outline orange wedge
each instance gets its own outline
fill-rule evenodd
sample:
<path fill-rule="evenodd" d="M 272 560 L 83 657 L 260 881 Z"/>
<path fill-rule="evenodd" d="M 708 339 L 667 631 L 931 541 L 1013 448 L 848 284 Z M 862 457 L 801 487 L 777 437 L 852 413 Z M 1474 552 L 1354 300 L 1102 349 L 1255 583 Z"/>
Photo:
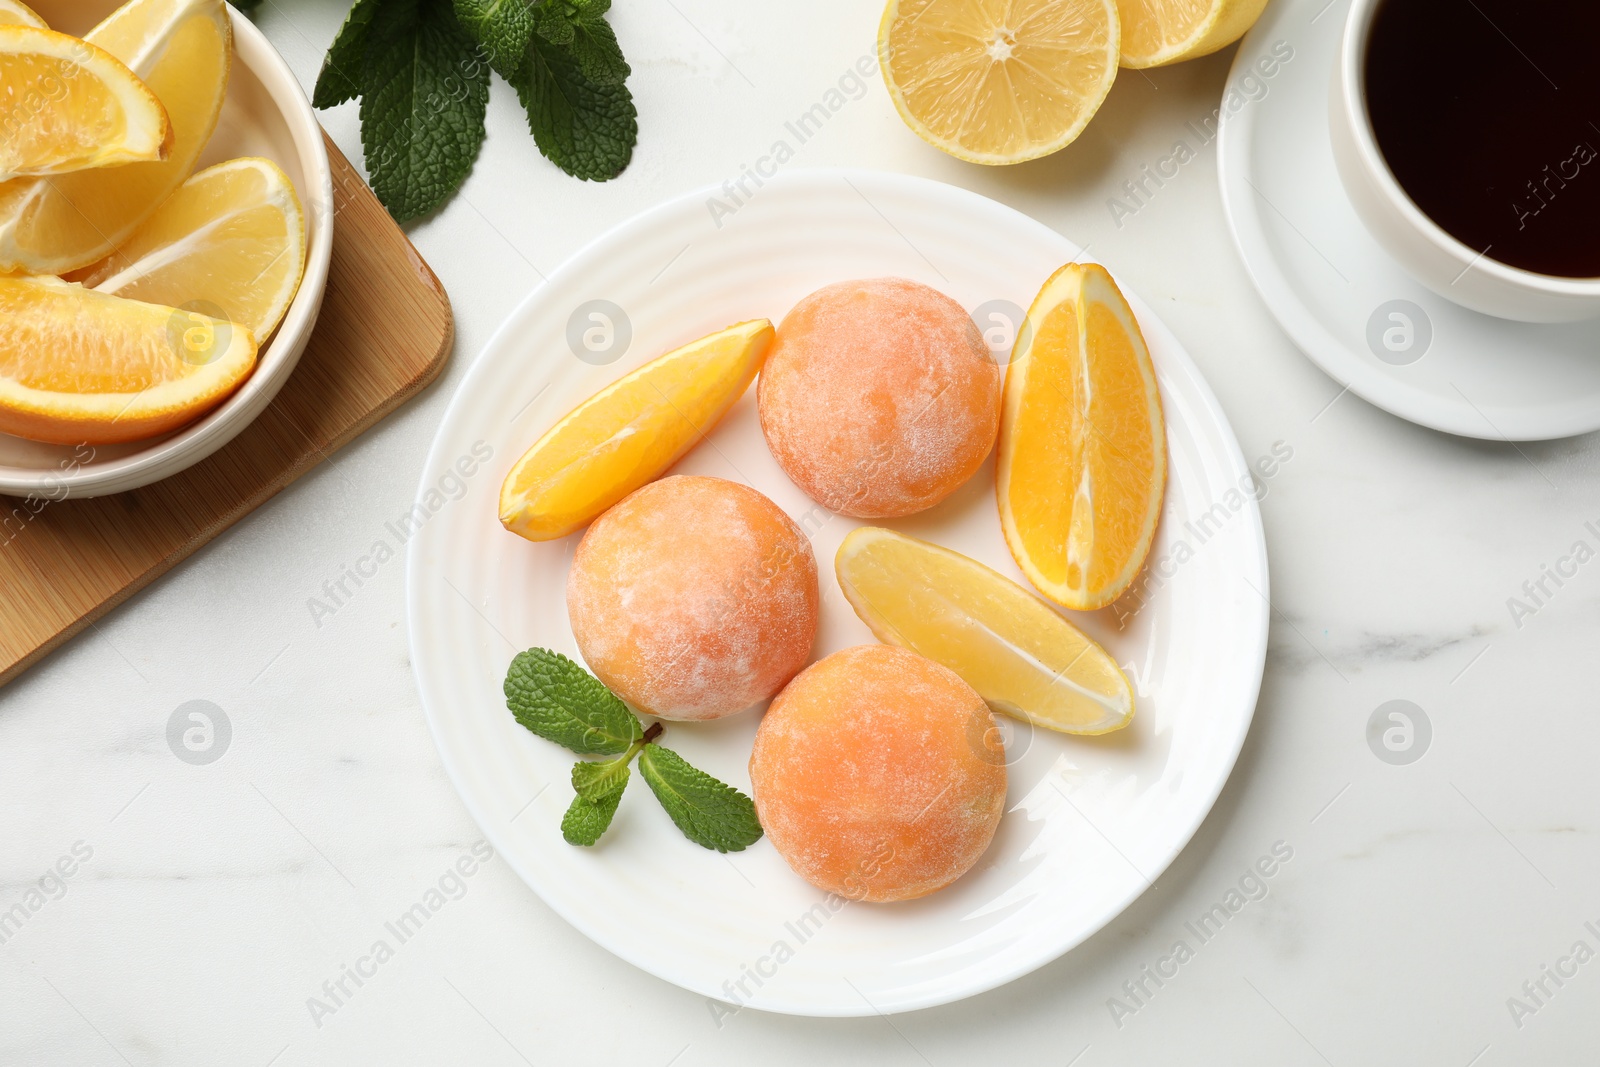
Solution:
<path fill-rule="evenodd" d="M 1070 608 L 1092 611 L 1109 605 L 1131 585 L 1147 558 L 1161 510 L 1166 476 L 1165 431 L 1157 382 L 1147 347 L 1132 311 L 1109 274 L 1099 265 L 1068 264 L 1048 279 L 1028 311 L 1028 328 L 1019 332 L 1025 350 L 1015 353 L 1007 375 L 998 448 L 997 495 L 1002 526 L 1009 549 L 1028 579 L 1051 600 Z"/>
<path fill-rule="evenodd" d="M 254 368 L 256 341 L 247 329 L 190 312 L 109 296 L 51 278 L 0 277 L 0 432 L 57 444 L 100 444 L 142 439 L 180 427 L 225 399 Z"/>
<path fill-rule="evenodd" d="M 707 434 L 742 395 L 758 373 L 775 332 L 769 320 L 760 319 L 736 324 L 662 355 L 601 390 L 563 417 L 522 456 L 503 482 L 499 508 L 500 521 L 510 531 L 533 541 L 552 540 L 582 528 L 625 496 L 660 476 Z"/>
<path fill-rule="evenodd" d="M 46 22 L 27 6 L 17 0 L 0 0 L 0 25 L 13 25 L 28 26 L 38 28 L 47 28 Z"/>
<path fill-rule="evenodd" d="M 836 571 L 842 590 L 859 617 L 881 641 L 906 647 L 951 669 L 976 690 L 993 709 L 1052 730 L 1081 735 L 1104 734 L 1126 726 L 1134 715 L 1134 696 L 1126 676 L 1108 653 L 1043 601 L 1018 584 L 963 554 L 883 528 L 861 527 L 846 536 L 836 556 Z"/>
<path fill-rule="evenodd" d="M 137 75 L 167 110 L 174 138 L 169 152 L 160 160 L 45 177 L 20 178 L 0 184 L 0 271 L 60 275 L 100 260 L 123 242 L 188 176 L 215 127 L 225 93 L 232 53 L 232 25 L 225 0 L 130 0 L 84 38 L 117 58 Z"/>
<path fill-rule="evenodd" d="M 5 113 L 0 119 L 0 182 L 22 176 L 49 175 L 163 158 L 172 145 L 172 130 L 162 103 L 125 65 L 103 49 L 77 38 L 49 30 L 14 24 L 0 26 L 0 99 L 5 100 Z"/>

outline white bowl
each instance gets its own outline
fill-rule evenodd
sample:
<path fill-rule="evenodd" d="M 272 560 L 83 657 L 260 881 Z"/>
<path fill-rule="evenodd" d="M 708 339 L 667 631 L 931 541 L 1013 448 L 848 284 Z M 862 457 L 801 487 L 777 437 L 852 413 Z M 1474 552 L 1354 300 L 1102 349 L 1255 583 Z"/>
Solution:
<path fill-rule="evenodd" d="M 1577 279 L 1544 275 L 1503 264 L 1456 239 L 1426 215 L 1404 191 L 1380 153 L 1365 100 L 1365 63 L 1373 17 L 1383 0 L 1352 0 L 1334 69 L 1329 104 L 1330 128 L 1333 154 L 1340 178 L 1357 213 L 1373 236 L 1418 282 L 1450 301 L 1479 312 L 1504 319 L 1543 323 L 1575 322 L 1600 317 L 1600 279 Z"/>
<path fill-rule="evenodd" d="M 227 93 L 217 127 L 195 169 L 245 155 L 272 159 L 289 175 L 304 206 L 307 229 L 307 260 L 301 285 L 271 341 L 262 348 L 255 372 L 227 401 L 193 424 L 165 436 L 118 445 L 68 446 L 49 445 L 0 434 L 0 493 L 56 500 L 103 495 L 133 489 L 170 476 L 202 460 L 229 442 L 268 406 L 300 358 L 318 315 L 327 279 L 332 243 L 333 207 L 331 173 L 320 127 L 307 97 L 286 63 L 255 26 L 231 7 L 235 52 Z M 30 0 L 30 4 L 53 28 L 73 34 L 84 34 L 120 4 L 115 0 Z"/>

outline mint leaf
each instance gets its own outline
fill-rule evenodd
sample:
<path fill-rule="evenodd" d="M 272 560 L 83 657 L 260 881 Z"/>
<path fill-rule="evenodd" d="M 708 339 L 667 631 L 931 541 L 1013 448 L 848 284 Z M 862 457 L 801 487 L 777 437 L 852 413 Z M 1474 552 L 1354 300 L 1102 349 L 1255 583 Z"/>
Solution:
<path fill-rule="evenodd" d="M 637 135 L 637 116 L 631 95 L 624 84 L 601 84 L 586 76 L 572 50 L 535 33 L 525 54 L 523 65 L 511 80 L 528 114 L 529 125 L 540 151 L 566 173 L 585 180 L 608 180 L 622 171 L 629 162 Z"/>
<path fill-rule="evenodd" d="M 329 49 L 317 79 L 312 98 L 313 106 L 320 109 L 334 106 L 361 95 L 361 80 L 367 31 L 377 7 L 378 0 L 356 0 Z"/>
<path fill-rule="evenodd" d="M 536 0 L 454 0 L 454 11 L 461 24 L 477 40 L 494 71 L 509 79 L 515 76 L 535 28 L 536 11 L 551 4 L 554 0 L 544 0 L 543 4 L 536 5 Z"/>
<path fill-rule="evenodd" d="M 591 801 L 580 795 L 575 796 L 561 823 L 562 836 L 570 845 L 593 846 L 609 826 L 619 806 L 621 796 L 620 792 L 607 795 L 598 801 Z"/>
<path fill-rule="evenodd" d="M 667 813 L 687 838 L 704 847 L 722 852 L 741 851 L 763 835 L 753 803 L 746 795 L 695 768 L 673 751 L 656 744 L 645 745 L 639 757 L 640 771 Z"/>
<path fill-rule="evenodd" d="M 616 760 L 602 761 L 580 761 L 572 768 L 571 779 L 574 790 L 581 797 L 591 802 L 597 802 L 610 796 L 620 796 L 628 783 L 630 775 L 629 766 L 634 754 L 631 748 Z"/>
<path fill-rule="evenodd" d="M 620 85 L 631 72 L 611 27 L 603 16 L 610 6 L 610 0 L 546 0 L 534 9 L 537 32 L 548 41 L 565 47 L 571 54 L 585 77 L 598 85 Z"/>
<path fill-rule="evenodd" d="M 510 666 L 503 686 L 508 708 L 521 725 L 542 737 L 582 754 L 620 755 L 645 734 L 639 721 L 626 705 L 589 672 L 565 656 L 547 649 L 535 648 L 517 654 Z"/>
<path fill-rule="evenodd" d="M 473 41 L 457 20 L 450 0 L 384 0 L 374 12 L 365 33 L 361 110 L 362 140 L 372 188 L 397 221 L 415 218 L 435 209 L 461 184 L 476 158 L 484 138 L 489 72 Z"/>

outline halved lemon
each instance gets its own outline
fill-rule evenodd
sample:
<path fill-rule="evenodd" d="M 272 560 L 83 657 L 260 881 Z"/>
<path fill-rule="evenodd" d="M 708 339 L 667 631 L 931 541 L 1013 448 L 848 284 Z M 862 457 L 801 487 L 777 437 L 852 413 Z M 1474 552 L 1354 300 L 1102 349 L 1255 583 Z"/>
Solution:
<path fill-rule="evenodd" d="M 108 258 L 72 276 L 86 286 L 110 294 L 152 303 L 195 308 L 247 327 L 258 340 L 268 337 L 283 315 L 298 288 L 305 261 L 305 224 L 300 202 L 289 177 L 270 159 L 247 157 L 219 164 L 192 176 Z"/>
<path fill-rule="evenodd" d="M 0 98 L 5 101 L 4 115 L 0 115 L 0 182 L 22 176 L 47 175 L 163 158 L 172 144 L 172 130 L 162 103 L 126 66 L 102 48 L 68 35 L 24 25 L 0 25 Z"/>
<path fill-rule="evenodd" d="M 660 476 L 704 437 L 743 394 L 760 369 L 775 331 L 769 319 L 739 323 L 669 352 L 649 362 L 589 398 L 557 422 L 514 465 L 502 485 L 499 516 L 505 528 L 532 541 L 554 540 L 582 528 L 625 496 Z"/>
<path fill-rule="evenodd" d="M 1117 0 L 1122 27 L 1121 65 L 1131 68 L 1156 67 L 1210 54 L 1238 40 L 1259 18 L 1268 0 Z"/>
<path fill-rule="evenodd" d="M 1134 696 L 1127 678 L 1107 652 L 1032 593 L 997 572 L 958 552 L 881 528 L 863 527 L 846 536 L 836 556 L 836 571 L 843 592 L 858 615 L 881 641 L 910 649 L 955 671 L 996 710 L 1058 732 L 1100 735 L 1127 726 L 1134 713 Z"/>
<path fill-rule="evenodd" d="M 1115 78 L 1119 56 L 1119 26 L 1116 0 L 889 0 L 880 25 L 878 44 L 880 66 L 891 97 L 905 123 L 924 140 L 959 159 L 982 164 L 1011 164 L 1043 156 L 1065 147 L 1077 137 L 1101 105 Z"/>
<path fill-rule="evenodd" d="M 113 297 L 52 278 L 0 277 L 0 432 L 53 443 L 113 443 L 146 438 L 184 425 L 226 398 L 254 368 L 257 346 L 248 329 L 191 312 Z"/>
<path fill-rule="evenodd" d="M 216 124 L 224 96 L 232 52 L 232 26 L 224 0 L 132 0 L 89 33 L 85 39 L 113 55 L 139 76 L 165 107 L 171 123 L 174 143 L 164 159 L 46 177 L 20 178 L 0 184 L 0 271 L 59 275 L 98 261 L 120 244 L 187 178 Z"/>
<path fill-rule="evenodd" d="M 1159 392 L 1148 349 L 1133 313 L 1109 273 L 1096 264 L 1068 264 L 1049 278 L 1030 307 L 1021 345 L 1008 369 L 998 446 L 997 495 L 1003 531 L 1013 557 L 1035 587 L 1056 603 L 1079 610 L 1097 610 L 1115 601 L 1136 578 L 1150 550 L 1161 509 L 1166 479 L 1165 431 Z"/>
<path fill-rule="evenodd" d="M 30 8 L 17 0 L 0 0 L 0 25 L 18 25 L 39 28 L 47 28 L 47 23 Z"/>

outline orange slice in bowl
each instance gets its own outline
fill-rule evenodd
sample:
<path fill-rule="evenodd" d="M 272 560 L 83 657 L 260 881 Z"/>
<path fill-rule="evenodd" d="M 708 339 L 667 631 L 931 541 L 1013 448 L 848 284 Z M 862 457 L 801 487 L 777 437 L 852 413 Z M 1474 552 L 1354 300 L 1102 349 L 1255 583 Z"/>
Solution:
<path fill-rule="evenodd" d="M 160 160 L 44 177 L 20 178 L 0 184 L 0 272 L 61 275 L 102 259 L 121 243 L 189 176 L 217 121 L 225 94 L 232 54 L 232 25 L 225 0 L 130 0 L 84 38 L 117 58 L 145 83 L 167 110 L 173 133 L 172 149 Z"/>
<path fill-rule="evenodd" d="M 0 98 L 5 101 L 5 115 L 0 121 L 0 181 L 26 176 L 51 175 L 163 158 L 172 145 L 172 129 L 162 103 L 123 63 L 104 50 L 83 40 L 49 30 L 14 24 L 0 26 Z"/>
<path fill-rule="evenodd" d="M 248 376 L 255 364 L 256 344 L 248 329 L 193 313 L 110 296 L 51 278 L 0 277 L 0 432 L 58 444 L 102 444 L 142 439 L 178 428 L 222 401 Z"/>
<path fill-rule="evenodd" d="M 1033 303 L 1007 376 L 998 449 L 997 494 L 1002 526 L 1009 549 L 1028 579 L 1051 600 L 1070 608 L 1092 611 L 1109 605 L 1128 588 L 1141 569 L 1150 550 L 1161 509 L 1166 479 L 1165 431 L 1154 367 L 1134 315 L 1110 275 L 1099 265 L 1068 264 L 1048 279 Z"/>
<path fill-rule="evenodd" d="M 554 540 L 582 528 L 624 497 L 661 475 L 709 433 L 745 391 L 760 370 L 775 332 L 769 319 L 742 322 L 690 343 L 650 361 L 584 401 L 547 431 L 512 468 L 502 486 L 498 515 L 506 529 L 532 541 Z"/>

